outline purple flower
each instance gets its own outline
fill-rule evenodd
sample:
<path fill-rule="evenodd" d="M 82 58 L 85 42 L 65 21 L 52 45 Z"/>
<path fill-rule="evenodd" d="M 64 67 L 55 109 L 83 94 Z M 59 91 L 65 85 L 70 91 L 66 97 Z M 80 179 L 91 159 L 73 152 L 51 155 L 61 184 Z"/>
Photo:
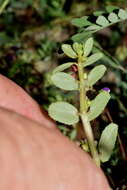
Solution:
<path fill-rule="evenodd" d="M 103 87 L 105 88 L 101 89 L 107 92 L 110 92 L 110 89 L 108 87 Z"/>

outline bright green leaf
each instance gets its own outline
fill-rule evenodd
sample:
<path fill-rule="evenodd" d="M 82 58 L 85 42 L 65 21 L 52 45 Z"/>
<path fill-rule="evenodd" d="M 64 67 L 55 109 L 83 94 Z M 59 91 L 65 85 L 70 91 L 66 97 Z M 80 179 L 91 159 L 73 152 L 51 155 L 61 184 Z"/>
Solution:
<path fill-rule="evenodd" d="M 49 107 L 48 112 L 50 117 L 55 120 L 62 123 L 69 125 L 72 125 L 78 122 L 79 121 L 78 110 L 72 105 L 66 102 L 55 102 L 57 103 L 52 103 Z"/>
<path fill-rule="evenodd" d="M 82 42 L 86 39 L 87 39 L 91 36 L 92 32 L 90 30 L 89 32 L 85 31 L 80 33 L 79 33 L 72 36 L 72 40 L 76 42 Z"/>
<path fill-rule="evenodd" d="M 77 90 L 78 88 L 78 82 L 70 75 L 66 73 L 62 72 L 56 72 L 56 73 L 52 75 L 51 79 L 55 86 L 64 90 Z"/>
<path fill-rule="evenodd" d="M 88 17 L 84 16 L 86 17 L 77 18 L 73 19 L 71 23 L 74 25 L 78 27 L 83 27 L 88 26 L 92 23 L 87 20 Z"/>
<path fill-rule="evenodd" d="M 118 15 L 120 18 L 121 19 L 127 19 L 127 12 L 125 10 L 121 9 L 120 8 Z"/>
<path fill-rule="evenodd" d="M 91 53 L 93 46 L 93 41 L 94 43 L 93 38 L 89 38 L 85 43 L 83 48 L 84 50 L 84 56 L 86 57 Z"/>
<path fill-rule="evenodd" d="M 110 95 L 109 92 L 103 91 L 101 92 L 96 96 L 94 100 L 92 100 L 90 107 L 90 109 L 88 113 L 88 117 L 89 121 L 93 120 L 94 119 L 100 115 L 103 111 L 107 104 L 110 99 Z"/>
<path fill-rule="evenodd" d="M 113 12 L 114 10 L 119 9 L 119 7 L 110 5 L 106 7 L 106 11 L 109 13 Z"/>
<path fill-rule="evenodd" d="M 57 72 L 60 72 L 64 70 L 69 68 L 70 67 L 74 64 L 76 63 L 74 62 L 69 62 L 67 63 L 66 63 L 56 67 L 53 71 L 53 74 Z"/>
<path fill-rule="evenodd" d="M 101 26 L 96 25 L 92 25 L 84 29 L 87 31 L 90 31 L 97 30 L 101 29 Z"/>
<path fill-rule="evenodd" d="M 84 67 L 88 66 L 96 62 L 103 57 L 103 54 L 101 53 L 96 53 L 94 54 L 89 57 L 88 58 L 84 64 Z"/>
<path fill-rule="evenodd" d="M 113 23 L 117 22 L 118 20 L 118 16 L 114 13 L 110 13 L 108 17 L 108 20 Z"/>
<path fill-rule="evenodd" d="M 77 130 L 78 129 L 74 128 L 69 135 L 69 137 L 71 140 L 75 140 L 75 139 L 77 135 Z"/>
<path fill-rule="evenodd" d="M 82 54 L 83 48 L 82 44 L 80 43 L 75 42 L 74 44 L 73 42 L 73 47 L 74 51 L 78 54 L 76 55 Z"/>
<path fill-rule="evenodd" d="M 104 162 L 108 161 L 111 155 L 114 148 L 118 133 L 118 126 L 116 124 L 112 123 L 108 125 L 103 131 L 101 135 L 100 141 L 99 142 L 99 146 L 100 158 L 102 162 Z"/>
<path fill-rule="evenodd" d="M 74 44 L 72 45 L 75 52 L 77 53 L 79 48 L 79 43 L 75 42 L 76 43 L 72 43 Z"/>
<path fill-rule="evenodd" d="M 71 45 L 67 44 L 63 44 L 62 47 L 63 52 L 69 57 L 73 58 L 77 58 L 77 55 L 72 48 Z"/>
<path fill-rule="evenodd" d="M 96 21 L 97 24 L 104 27 L 108 25 L 109 23 L 109 21 L 103 16 L 99 16 Z"/>
<path fill-rule="evenodd" d="M 96 11 L 92 14 L 95 16 L 99 16 L 105 13 L 104 11 Z"/>
<path fill-rule="evenodd" d="M 95 67 L 94 67 L 90 72 L 88 76 L 88 82 L 89 86 L 93 86 L 99 79 L 101 79 L 104 74 L 106 70 L 106 67 L 103 65 L 99 65 Z"/>

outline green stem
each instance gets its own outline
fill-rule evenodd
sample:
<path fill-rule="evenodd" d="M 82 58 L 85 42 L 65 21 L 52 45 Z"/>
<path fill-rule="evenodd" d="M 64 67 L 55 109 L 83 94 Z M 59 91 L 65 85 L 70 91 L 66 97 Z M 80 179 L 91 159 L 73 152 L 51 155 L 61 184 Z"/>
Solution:
<path fill-rule="evenodd" d="M 80 98 L 80 113 L 83 113 L 85 111 L 86 113 L 87 109 L 86 97 L 85 93 L 86 95 L 85 88 L 84 79 L 84 75 L 82 63 L 80 60 L 80 58 L 78 62 L 78 67 L 79 81 L 80 83 L 79 84 Z"/>
<path fill-rule="evenodd" d="M 83 126 L 85 133 L 89 146 L 91 153 L 92 156 L 94 161 L 95 161 L 96 165 L 99 166 L 100 166 L 100 159 L 97 151 L 95 146 L 93 133 L 92 130 L 90 123 L 88 120 L 87 116 L 85 115 L 87 114 L 81 114 L 81 118 L 83 125 Z"/>
<path fill-rule="evenodd" d="M 98 153 L 95 146 L 93 133 L 92 130 L 90 123 L 88 120 L 87 113 L 86 115 L 87 109 L 87 100 L 85 88 L 84 79 L 84 74 L 82 62 L 80 57 L 79 59 L 78 62 L 78 70 L 79 80 L 79 84 L 80 100 L 80 114 L 83 126 L 85 133 L 88 143 L 91 153 L 92 156 L 97 166 L 100 166 L 100 161 Z"/>

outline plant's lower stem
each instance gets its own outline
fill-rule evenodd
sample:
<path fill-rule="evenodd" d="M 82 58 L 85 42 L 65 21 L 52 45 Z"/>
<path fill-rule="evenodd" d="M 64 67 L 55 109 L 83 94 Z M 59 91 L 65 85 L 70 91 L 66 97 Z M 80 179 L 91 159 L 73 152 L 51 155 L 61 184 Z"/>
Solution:
<path fill-rule="evenodd" d="M 93 133 L 92 130 L 90 123 L 88 120 L 87 116 L 84 115 L 86 114 L 81 114 L 81 118 L 83 125 L 83 126 L 85 133 L 88 143 L 91 153 L 91 154 L 93 158 L 93 159 L 98 167 L 99 165 L 100 167 L 100 159 L 97 151 L 95 146 Z"/>
<path fill-rule="evenodd" d="M 94 142 L 94 138 L 91 126 L 86 113 L 87 111 L 87 100 L 84 81 L 84 76 L 83 67 L 81 62 L 79 58 L 78 64 L 78 68 L 79 80 L 79 85 L 80 101 L 80 114 L 83 126 L 85 133 L 88 143 L 91 153 L 92 156 L 97 166 L 100 166 L 100 161 L 98 153 L 96 149 L 95 143 Z"/>

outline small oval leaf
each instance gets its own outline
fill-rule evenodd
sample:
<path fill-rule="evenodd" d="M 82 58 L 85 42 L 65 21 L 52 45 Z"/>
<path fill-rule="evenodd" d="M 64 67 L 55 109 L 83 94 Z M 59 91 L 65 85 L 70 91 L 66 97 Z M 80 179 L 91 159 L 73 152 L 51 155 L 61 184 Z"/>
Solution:
<path fill-rule="evenodd" d="M 67 62 L 69 63 L 65 63 L 56 67 L 53 71 L 53 73 L 60 72 L 64 70 L 69 68 L 70 67 L 76 63 L 74 62 Z"/>
<path fill-rule="evenodd" d="M 77 130 L 78 129 L 74 128 L 69 135 L 69 137 L 71 140 L 75 140 L 77 135 Z"/>
<path fill-rule="evenodd" d="M 103 111 L 107 104 L 110 99 L 110 96 L 109 92 L 105 91 L 101 91 L 95 98 L 91 103 L 89 112 L 88 113 L 87 112 L 89 121 L 93 120 L 94 119 L 100 115 Z"/>
<path fill-rule="evenodd" d="M 115 13 L 110 13 L 108 17 L 108 20 L 113 23 L 117 22 L 119 18 L 118 17 Z"/>
<path fill-rule="evenodd" d="M 79 47 L 79 43 L 75 42 L 74 44 L 73 42 L 73 48 L 76 53 L 78 52 Z"/>
<path fill-rule="evenodd" d="M 103 54 L 101 53 L 96 53 L 94 54 L 89 57 L 88 58 L 84 64 L 84 67 L 88 66 L 96 62 L 103 57 Z"/>
<path fill-rule="evenodd" d="M 106 6 L 106 11 L 109 13 L 113 12 L 115 10 L 119 9 L 119 7 L 110 5 L 108 6 Z"/>
<path fill-rule="evenodd" d="M 73 41 L 77 42 L 81 42 L 85 40 L 83 39 L 86 39 L 91 36 L 92 32 L 90 31 L 85 31 L 74 35 L 71 37 Z"/>
<path fill-rule="evenodd" d="M 94 31 L 99 30 L 101 29 L 101 26 L 95 25 L 90 25 L 92 26 L 87 26 L 89 27 L 85 28 L 85 31 L 93 31 L 96 30 Z"/>
<path fill-rule="evenodd" d="M 79 120 L 78 110 L 72 105 L 66 102 L 55 102 L 57 103 L 52 103 L 49 107 L 48 112 L 50 117 L 55 120 L 62 123 L 69 125 L 72 125 L 78 122 Z"/>
<path fill-rule="evenodd" d="M 99 148 L 100 158 L 102 162 L 107 162 L 109 159 L 111 155 L 114 148 L 118 133 L 118 126 L 116 124 L 112 123 L 108 125 L 103 131 L 101 135 L 101 137 L 99 143 Z"/>
<path fill-rule="evenodd" d="M 63 52 L 69 57 L 72 58 L 77 58 L 77 55 L 72 48 L 71 45 L 67 44 L 63 44 L 62 47 Z"/>
<path fill-rule="evenodd" d="M 103 65 L 99 65 L 95 67 L 94 67 L 90 72 L 88 76 L 88 82 L 89 86 L 93 86 L 99 79 L 101 79 L 104 74 L 106 70 L 106 67 Z"/>
<path fill-rule="evenodd" d="M 78 82 L 74 79 L 76 78 L 74 78 L 70 75 L 66 73 L 62 72 L 58 72 L 54 74 L 53 74 L 51 78 L 51 79 L 55 86 L 64 90 L 77 90 L 78 88 Z"/>
<path fill-rule="evenodd" d="M 84 51 L 84 56 L 86 56 L 86 57 L 91 53 L 93 46 L 93 44 L 94 42 L 92 37 L 88 39 L 85 43 L 83 47 Z"/>
<path fill-rule="evenodd" d="M 127 12 L 125 10 L 121 9 L 120 9 L 118 13 L 118 15 L 120 18 L 121 19 L 127 19 Z"/>
<path fill-rule="evenodd" d="M 74 50 L 77 54 L 78 56 L 80 51 L 81 53 L 83 48 L 83 47 L 81 43 L 79 43 L 75 42 L 74 44 L 73 42 L 73 48 Z"/>
<path fill-rule="evenodd" d="M 109 21 L 103 16 L 99 16 L 96 21 L 97 24 L 104 27 L 108 25 L 109 23 Z"/>
<path fill-rule="evenodd" d="M 92 23 L 87 20 L 88 18 L 86 15 L 85 17 L 77 18 L 73 19 L 71 23 L 76 26 L 79 27 L 83 27 L 88 26 Z"/>
<path fill-rule="evenodd" d="M 92 14 L 95 16 L 99 16 L 105 13 L 104 11 L 96 11 Z"/>

